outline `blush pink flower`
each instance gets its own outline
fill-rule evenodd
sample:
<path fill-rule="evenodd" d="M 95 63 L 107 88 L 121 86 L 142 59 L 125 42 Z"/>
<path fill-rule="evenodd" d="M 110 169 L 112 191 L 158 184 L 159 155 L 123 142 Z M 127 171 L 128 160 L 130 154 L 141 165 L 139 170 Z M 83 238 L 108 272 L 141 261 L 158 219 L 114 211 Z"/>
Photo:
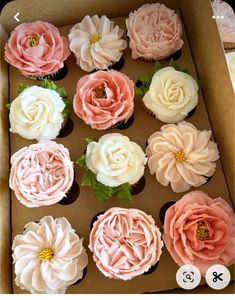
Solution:
<path fill-rule="evenodd" d="M 94 224 L 90 234 L 90 243 L 89 247 L 93 254 L 93 258 L 101 272 L 107 277 L 117 279 L 128 280 L 149 270 L 150 267 L 156 264 L 160 257 L 163 244 L 161 240 L 161 234 L 152 217 L 140 210 L 136 209 L 129 209 L 116 207 L 110 209 L 98 217 L 98 219 Z"/>
<path fill-rule="evenodd" d="M 130 39 L 130 47 L 132 51 L 132 58 L 135 59 L 140 57 L 149 60 L 153 60 L 164 59 L 178 50 L 182 48 L 183 42 L 181 38 L 182 34 L 182 29 L 180 21 L 177 14 L 172 10 L 166 7 L 165 5 L 157 3 L 145 4 L 137 10 L 130 13 L 129 17 L 126 21 L 127 30 L 127 34 Z"/>
<path fill-rule="evenodd" d="M 64 66 L 64 60 L 71 54 L 68 45 L 68 41 L 66 37 L 61 36 L 57 28 L 53 25 L 47 22 L 40 21 L 36 21 L 31 23 L 23 23 L 17 26 L 12 32 L 5 46 L 5 55 L 4 57 L 7 62 L 18 69 L 24 76 L 41 76 L 53 74 L 55 73 Z"/>
<path fill-rule="evenodd" d="M 38 207 L 51 205 L 58 202 L 64 198 L 71 187 L 73 182 L 74 176 L 73 162 L 70 160 L 69 151 L 62 145 L 52 141 L 44 142 L 40 142 L 21 149 L 12 155 L 11 160 L 12 165 L 10 174 L 9 183 L 10 188 L 14 191 L 17 198 L 21 203 L 28 207 Z"/>
<path fill-rule="evenodd" d="M 235 218 L 231 207 L 221 198 L 212 199 L 204 193 L 199 191 L 195 191 L 187 194 L 168 209 L 165 216 L 163 240 L 168 250 L 175 261 L 180 266 L 186 264 L 190 264 L 198 267 L 203 276 L 209 267 L 215 264 L 221 264 L 226 266 L 234 262 L 235 258 Z"/>
<path fill-rule="evenodd" d="M 90 125 L 93 129 L 104 130 L 109 128 L 121 121 L 126 122 L 132 115 L 134 107 L 134 83 L 125 75 L 117 71 L 112 70 L 108 71 L 100 71 L 84 76 L 78 81 L 76 93 L 73 102 L 74 111 L 86 124 Z"/>

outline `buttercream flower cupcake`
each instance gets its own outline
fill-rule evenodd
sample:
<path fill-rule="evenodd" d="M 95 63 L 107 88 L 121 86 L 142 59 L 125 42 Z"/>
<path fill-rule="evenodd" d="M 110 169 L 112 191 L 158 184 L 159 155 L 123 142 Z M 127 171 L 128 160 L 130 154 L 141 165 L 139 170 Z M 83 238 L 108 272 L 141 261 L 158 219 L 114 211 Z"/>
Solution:
<path fill-rule="evenodd" d="M 117 25 L 112 21 L 108 20 L 107 16 L 98 17 L 97 15 L 89 16 L 87 14 L 81 22 L 72 27 L 68 36 L 70 43 L 70 49 L 74 54 L 77 60 L 77 64 L 84 70 L 87 72 L 90 72 L 94 70 L 101 70 L 106 69 L 112 66 L 120 60 L 127 46 L 127 42 L 122 38 L 124 31 Z"/>
<path fill-rule="evenodd" d="M 123 126 L 133 114 L 134 104 L 134 83 L 127 76 L 120 72 L 112 70 L 107 71 L 100 71 L 84 76 L 78 81 L 76 91 L 73 102 L 73 107 L 75 112 L 86 124 L 91 126 L 91 128 L 99 130 L 105 130 L 114 127 Z"/>
<path fill-rule="evenodd" d="M 103 214 L 99 216 L 97 220 L 94 224 L 90 234 L 90 241 L 89 248 L 93 254 L 93 258 L 100 271 L 107 277 L 115 279 L 129 280 L 148 271 L 153 266 L 158 262 L 162 251 L 163 244 L 161 238 L 161 234 L 153 218 L 142 211 L 137 209 L 130 209 L 115 207 L 108 210 Z"/>
<path fill-rule="evenodd" d="M 86 171 L 81 184 L 84 185 L 89 185 L 93 186 L 97 200 L 101 203 L 104 202 L 113 196 L 117 197 L 118 199 L 127 200 L 131 199 L 131 189 L 137 186 L 144 174 L 145 166 L 147 159 L 141 147 L 136 143 L 131 141 L 128 137 L 118 133 L 111 134 L 107 134 L 103 136 L 97 141 L 92 141 L 87 145 L 86 152 L 78 161 L 78 164 L 82 167 L 86 167 Z"/>
<path fill-rule="evenodd" d="M 168 57 L 182 48 L 183 42 L 181 38 L 182 36 L 182 27 L 178 15 L 172 10 L 166 7 L 165 5 L 157 3 L 145 4 L 135 11 L 131 13 L 126 21 L 127 31 L 127 36 L 129 37 L 130 41 L 129 45 L 132 51 L 132 58 L 135 59 L 139 58 L 150 61 L 155 60 L 161 60 Z"/>
<path fill-rule="evenodd" d="M 185 195 L 172 206 L 167 211 L 165 216 L 163 240 L 174 261 L 180 266 L 187 264 L 195 265 L 200 271 L 203 276 L 209 267 L 216 264 L 220 264 L 226 266 L 232 264 L 235 260 L 235 219 L 232 208 L 221 198 L 212 199 L 204 193 L 199 191 L 195 191 Z"/>
<path fill-rule="evenodd" d="M 232 83 L 234 91 L 235 94 L 235 50 L 234 52 L 230 52 L 225 54 L 228 67 L 230 76 Z"/>
<path fill-rule="evenodd" d="M 214 12 L 219 31 L 221 39 L 223 43 L 225 49 L 234 49 L 235 47 L 235 16 L 234 12 L 232 8 L 229 4 L 224 1 L 218 0 L 214 0 L 212 3 L 212 7 Z M 216 18 L 218 16 L 220 18 Z"/>
<path fill-rule="evenodd" d="M 184 121 L 176 125 L 172 124 L 162 126 L 161 131 L 157 131 L 149 137 L 146 151 L 148 159 L 148 164 L 151 174 L 156 176 L 157 181 L 164 186 L 168 186 L 170 184 L 173 191 L 178 193 L 187 191 L 192 187 L 198 187 L 206 183 L 209 177 L 211 177 L 215 171 L 216 165 L 216 161 L 219 157 L 219 154 L 216 143 L 210 140 L 211 134 L 210 130 L 199 131 L 194 125 Z"/>
<path fill-rule="evenodd" d="M 28 207 L 36 207 L 52 205 L 58 202 L 64 198 L 71 187 L 74 179 L 74 174 L 73 163 L 70 159 L 69 152 L 63 145 L 50 141 L 41 141 L 41 142 L 22 148 L 12 155 L 11 160 L 11 166 L 9 182 L 10 188 L 14 191 L 17 198 L 22 204 Z"/>
<path fill-rule="evenodd" d="M 52 215 L 41 218 L 39 222 L 30 222 L 26 224 L 23 233 L 14 237 L 12 248 L 13 252 L 14 268 L 16 277 L 15 282 L 20 288 L 34 294 L 64 294 L 68 287 L 83 277 L 84 270 L 88 263 L 88 257 L 83 246 L 83 239 L 78 236 L 67 219 L 63 217 L 53 219 Z"/>
<path fill-rule="evenodd" d="M 45 80 L 42 85 L 42 87 L 36 86 L 23 86 L 23 90 L 9 105 L 10 112 L 9 116 L 10 124 L 10 132 L 18 134 L 24 138 L 28 139 L 45 140 L 53 140 L 58 136 L 60 131 L 65 124 L 71 109 L 71 105 L 67 99 L 67 95 L 64 89 L 58 87 L 52 82 Z"/>
<path fill-rule="evenodd" d="M 54 79 L 52 80 L 60 79 L 65 71 L 64 66 L 64 62 L 70 54 L 70 51 L 68 47 L 68 41 L 66 37 L 61 36 L 57 28 L 53 25 L 47 22 L 39 21 L 35 21 L 30 23 L 21 23 L 13 30 L 5 46 L 5 55 L 4 57 L 7 62 L 18 69 L 23 75 L 31 78 L 40 80 L 45 79 Z"/>
<path fill-rule="evenodd" d="M 148 113 L 161 121 L 165 123 L 177 123 L 185 119 L 195 108 L 198 103 L 198 95 L 199 87 L 196 80 L 191 76 L 184 72 L 177 70 L 171 66 L 162 68 L 156 72 L 153 76 L 149 87 L 147 91 L 142 98 L 142 105 Z"/>

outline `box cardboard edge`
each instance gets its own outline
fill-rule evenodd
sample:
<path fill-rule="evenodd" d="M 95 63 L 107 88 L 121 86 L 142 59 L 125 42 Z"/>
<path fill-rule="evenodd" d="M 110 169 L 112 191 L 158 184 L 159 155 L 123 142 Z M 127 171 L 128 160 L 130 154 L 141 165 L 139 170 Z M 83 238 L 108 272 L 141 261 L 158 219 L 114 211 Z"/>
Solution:
<path fill-rule="evenodd" d="M 0 161 L 0 176 L 1 180 L 0 191 L 1 196 L 0 209 L 0 241 L 1 239 L 0 248 L 0 268 L 1 272 L 5 276 L 1 276 L 0 287 L 0 293 L 12 293 L 11 276 L 11 251 L 9 251 L 11 248 L 11 202 L 8 182 L 9 178 L 9 136 L 8 113 L 5 105 L 8 101 L 8 94 L 9 90 L 8 85 L 8 66 L 3 57 L 4 45 L 7 39 L 7 33 L 0 24 L 0 36 L 1 46 L 0 53 L 1 51 L 0 74 L 1 79 L 0 84 L 0 123 L 1 121 L 0 130 L 1 156 Z"/>

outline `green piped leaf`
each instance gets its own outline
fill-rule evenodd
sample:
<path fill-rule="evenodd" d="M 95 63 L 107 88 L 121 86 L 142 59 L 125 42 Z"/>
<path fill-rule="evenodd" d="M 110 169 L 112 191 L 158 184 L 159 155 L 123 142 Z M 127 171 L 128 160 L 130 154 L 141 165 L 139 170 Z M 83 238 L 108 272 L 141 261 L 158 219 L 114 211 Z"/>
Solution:
<path fill-rule="evenodd" d="M 28 84 L 20 83 L 17 90 L 18 95 L 22 92 L 27 88 L 30 86 Z"/>
<path fill-rule="evenodd" d="M 85 172 L 81 181 L 81 186 L 92 186 L 96 198 L 98 203 L 101 204 L 107 201 L 113 196 L 114 196 L 118 199 L 124 201 L 132 201 L 131 188 L 130 184 L 128 183 L 123 184 L 116 187 L 113 187 L 107 186 L 98 181 L 96 175 L 90 170 L 86 167 L 86 155 L 82 155 L 75 163 L 81 167 L 85 168 Z M 90 139 L 88 139 L 92 141 L 94 140 Z"/>
<path fill-rule="evenodd" d="M 90 142 L 97 141 L 95 139 L 91 138 L 85 138 L 85 140 L 87 143 L 88 145 Z"/>
<path fill-rule="evenodd" d="M 77 165 L 81 167 L 86 167 L 86 156 L 84 155 L 80 157 L 76 162 Z"/>

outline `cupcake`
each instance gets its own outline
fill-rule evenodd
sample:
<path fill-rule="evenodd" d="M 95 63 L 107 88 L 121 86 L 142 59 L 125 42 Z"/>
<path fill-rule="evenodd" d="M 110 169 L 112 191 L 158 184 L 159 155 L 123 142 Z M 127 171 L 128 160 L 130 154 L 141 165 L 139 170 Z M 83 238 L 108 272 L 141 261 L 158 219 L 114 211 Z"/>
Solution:
<path fill-rule="evenodd" d="M 75 232 L 68 220 L 63 217 L 54 219 L 51 215 L 42 218 L 39 222 L 30 222 L 26 224 L 23 233 L 14 237 L 12 248 L 15 273 L 16 277 L 15 282 L 21 289 L 26 290 L 33 294 L 65 294 L 67 287 L 78 281 L 83 276 L 84 270 L 88 263 L 88 257 L 83 246 L 83 240 Z"/>
<path fill-rule="evenodd" d="M 68 36 L 70 44 L 69 46 L 71 51 L 73 52 L 77 60 L 77 65 L 87 72 L 90 72 L 94 70 L 99 70 L 106 69 L 113 66 L 120 60 L 127 45 L 126 41 L 122 38 L 124 31 L 117 25 L 112 21 L 109 20 L 106 16 L 102 16 L 101 18 L 96 15 L 92 16 L 93 17 L 87 15 L 81 22 L 76 24 L 70 31 Z"/>
<path fill-rule="evenodd" d="M 140 210 L 136 209 L 130 209 L 114 207 L 108 210 L 103 214 L 99 216 L 97 221 L 94 224 L 90 234 L 90 241 L 89 248 L 93 254 L 93 258 L 99 270 L 107 277 L 114 279 L 129 280 L 148 271 L 153 266 L 158 262 L 162 251 L 163 244 L 161 240 L 161 234 L 152 217 Z"/>
<path fill-rule="evenodd" d="M 147 161 L 145 154 L 139 145 L 131 141 L 128 137 L 118 133 L 114 133 L 112 134 L 107 134 L 103 136 L 97 141 L 91 141 L 87 146 L 86 153 L 78 161 L 79 165 L 86 168 L 86 172 L 81 183 L 84 186 L 91 185 L 94 189 L 97 200 L 101 203 L 106 201 L 113 196 L 117 197 L 118 199 L 127 200 L 131 199 L 131 189 L 136 186 L 144 174 L 145 165 Z"/>
<path fill-rule="evenodd" d="M 36 86 L 23 86 L 23 90 L 19 94 L 9 105 L 10 112 L 9 116 L 10 124 L 10 130 L 12 133 L 16 133 L 26 139 L 47 140 L 52 140 L 57 137 L 61 129 L 65 124 L 71 109 L 71 105 L 67 99 L 67 95 L 64 88 L 59 88 L 52 82 L 45 80 L 42 83 L 42 87 Z"/>
<path fill-rule="evenodd" d="M 126 21 L 127 31 L 127 36 L 129 37 L 130 41 L 129 45 L 132 51 L 132 58 L 135 59 L 140 58 L 148 61 L 161 60 L 168 57 L 182 48 L 183 42 L 181 38 L 182 36 L 182 27 L 178 15 L 172 10 L 166 7 L 165 5 L 157 3 L 145 4 L 137 10 L 130 13 L 129 17 Z"/>
<path fill-rule="evenodd" d="M 227 3 L 223 1 L 219 0 L 214 0 L 212 3 L 212 7 L 214 12 L 218 27 L 221 39 L 223 43 L 225 49 L 234 49 L 235 47 L 235 15 L 233 10 L 231 6 Z"/>
<path fill-rule="evenodd" d="M 9 186 L 15 193 L 17 199 L 24 205 L 28 207 L 38 207 L 51 205 L 58 202 L 64 198 L 71 187 L 74 179 L 74 173 L 73 164 L 70 159 L 69 152 L 63 145 L 50 141 L 42 141 L 40 142 L 21 149 L 12 155 L 11 160 L 11 166 L 9 182 Z"/>
<path fill-rule="evenodd" d="M 155 73 L 152 78 L 149 87 L 144 95 L 143 95 L 141 104 L 148 113 L 161 121 L 165 123 L 177 123 L 184 120 L 196 107 L 198 103 L 198 95 L 199 87 L 196 80 L 188 74 L 179 70 L 177 70 L 171 66 L 162 68 Z"/>
<path fill-rule="evenodd" d="M 213 199 L 201 191 L 195 191 L 185 195 L 167 210 L 165 217 L 163 240 L 170 254 L 176 263 L 180 266 L 187 264 L 196 266 L 204 277 L 208 268 L 213 265 L 218 264 L 227 266 L 233 263 L 235 259 L 235 219 L 232 209 L 223 199 L 219 198 Z"/>
<path fill-rule="evenodd" d="M 196 127 L 189 123 L 184 121 L 176 125 L 172 124 L 162 126 L 161 131 L 157 131 L 149 137 L 146 151 L 148 159 L 148 164 L 151 174 L 156 176 L 157 181 L 164 186 L 168 186 L 170 184 L 173 191 L 177 193 L 186 191 L 190 189 L 190 187 L 198 187 L 206 183 L 215 171 L 216 165 L 216 161 L 219 157 L 219 154 L 216 143 L 210 140 L 211 134 L 210 130 L 199 131 Z"/>
<path fill-rule="evenodd" d="M 105 130 L 114 127 L 119 127 L 126 123 L 133 113 L 134 105 L 134 83 L 127 76 L 120 72 L 112 70 L 108 71 L 99 71 L 85 76 L 80 79 L 77 84 L 76 93 L 73 100 L 73 108 L 78 117 L 82 119 L 87 125 L 91 126 L 91 128 L 99 130 Z"/>
<path fill-rule="evenodd" d="M 43 79 L 54 79 L 52 80 L 60 79 L 65 71 L 64 66 L 64 62 L 70 54 L 70 51 L 68 47 L 68 41 L 66 37 L 61 36 L 57 28 L 53 25 L 47 22 L 40 21 L 36 21 L 31 23 L 21 23 L 13 30 L 5 46 L 5 55 L 4 57 L 7 62 L 18 69 L 23 75 L 32 79 L 42 80 Z"/>
<path fill-rule="evenodd" d="M 234 91 L 235 94 L 235 50 L 234 52 L 230 52 L 225 54 L 228 67 L 230 76 L 232 83 Z"/>

